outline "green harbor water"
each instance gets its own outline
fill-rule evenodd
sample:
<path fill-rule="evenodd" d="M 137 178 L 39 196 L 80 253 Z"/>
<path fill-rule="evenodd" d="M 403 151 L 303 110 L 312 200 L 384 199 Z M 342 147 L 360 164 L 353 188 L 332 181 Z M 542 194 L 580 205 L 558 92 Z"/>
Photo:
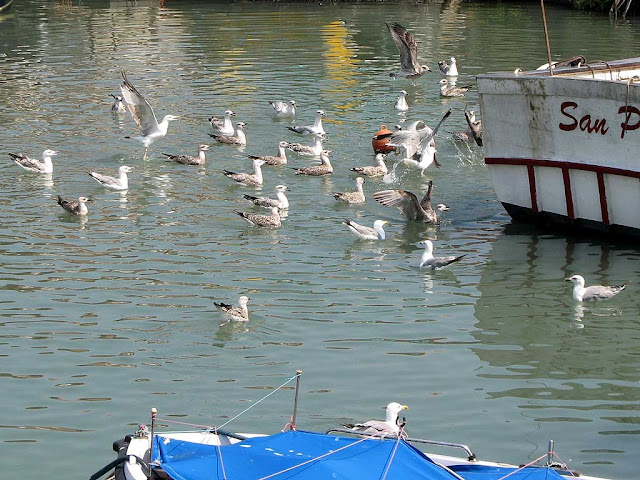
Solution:
<path fill-rule="evenodd" d="M 490 71 L 534 68 L 547 61 L 538 4 L 484 3 L 221 3 L 182 1 L 45 2 L 18 0 L 0 18 L 0 219 L 0 455 L 3 478 L 86 478 L 114 458 L 111 443 L 148 421 L 150 407 L 158 407 L 160 417 L 198 425 L 220 425 L 303 369 L 298 428 L 320 431 L 351 421 L 382 417 L 388 401 L 407 403 L 407 430 L 414 436 L 469 444 L 481 459 L 524 463 L 544 454 L 550 438 L 568 466 L 584 473 L 618 479 L 638 478 L 640 441 L 640 317 L 637 297 L 640 256 L 636 246 L 589 238 L 569 238 L 512 224 L 496 197 L 479 147 L 454 144 L 450 133 L 465 128 L 463 107 L 479 110 L 477 92 L 471 90 L 464 99 L 440 99 L 437 61 L 457 57 L 460 85 L 473 84 L 475 75 Z M 434 126 L 448 108 L 454 109 L 437 139 L 439 168 L 429 167 L 424 177 L 400 164 L 384 179 L 367 179 L 365 205 L 347 207 L 336 202 L 331 193 L 355 189 L 355 176 L 348 168 L 372 164 L 371 137 L 381 124 L 394 125 L 421 119 Z M 309 124 L 321 107 L 335 173 L 322 179 L 296 176 L 290 167 L 310 166 L 315 160 L 290 154 L 288 167 L 265 167 L 263 189 L 235 186 L 220 170 L 249 171 L 248 155 L 276 154 L 279 140 L 307 142 L 286 129 L 292 122 L 274 117 L 269 100 L 297 100 L 296 124 Z M 594 61 L 639 56 L 640 24 L 636 19 L 614 24 L 606 17 L 547 6 L 554 59 L 581 54 Z M 118 93 L 122 69 L 159 115 L 182 115 L 142 160 L 142 146 L 123 137 L 139 133 L 130 115 L 112 115 L 110 94 Z M 371 199 L 374 191 L 400 187 L 421 194 L 431 178 L 435 184 L 434 202 L 450 205 L 439 228 L 407 223 L 396 209 L 383 207 Z M 161 153 L 195 153 L 198 144 L 212 141 L 207 118 L 228 108 L 248 124 L 246 148 L 212 145 L 204 167 L 188 167 L 169 162 Z M 269 232 L 250 227 L 233 210 L 254 211 L 241 195 L 269 194 L 280 183 L 289 185 L 291 208 L 281 228 Z M 273 433 L 286 425 L 294 398 L 288 387 L 228 425 L 228 430 Z M 383 22 L 399 22 L 417 35 L 420 59 L 435 70 L 412 82 L 387 75 L 398 67 L 398 53 Z M 632 281 L 627 290 L 608 302 L 574 306 L 566 276 L 582 273 L 589 283 L 615 284 Z M 58 150 L 52 177 L 31 174 L 17 167 L 6 153 L 20 151 L 37 157 L 46 147 Z M 418 269 L 421 250 L 413 242 L 433 238 L 437 254 L 465 254 L 464 259 L 448 270 L 429 272 Z M 240 294 L 248 294 L 251 320 L 247 325 L 221 325 L 213 301 L 236 302 Z M 127 193 L 106 191 L 85 174 L 85 168 L 113 174 L 121 164 L 134 167 Z M 340 223 L 345 217 L 368 225 L 378 218 L 390 221 L 385 242 L 359 241 Z M 55 202 L 56 197 L 91 196 L 87 220 L 69 217 Z M 401 89 L 408 90 L 410 111 L 398 115 L 393 102 Z"/>

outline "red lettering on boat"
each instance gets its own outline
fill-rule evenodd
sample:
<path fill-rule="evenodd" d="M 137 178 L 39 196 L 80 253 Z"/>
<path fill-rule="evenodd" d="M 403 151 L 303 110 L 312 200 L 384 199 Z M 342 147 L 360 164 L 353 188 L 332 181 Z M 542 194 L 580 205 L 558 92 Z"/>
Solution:
<path fill-rule="evenodd" d="M 605 135 L 609 129 L 606 125 L 606 119 L 594 119 L 588 114 L 582 116 L 579 120 L 567 111 L 569 109 L 574 109 L 578 107 L 577 102 L 568 101 L 561 104 L 561 113 L 573 121 L 570 123 L 560 123 L 559 128 L 564 131 L 571 131 L 579 127 L 581 131 L 591 133 L 598 133 Z"/>
<path fill-rule="evenodd" d="M 564 131 L 571 131 L 575 129 L 578 125 L 578 120 L 565 110 L 569 108 L 575 109 L 578 105 L 574 102 L 567 101 L 561 104 L 561 113 L 572 120 L 574 121 L 569 124 L 560 123 L 559 128 Z"/>
<path fill-rule="evenodd" d="M 626 131 L 631 131 L 640 128 L 640 110 L 636 107 L 627 105 L 620 107 L 618 113 L 621 114 L 625 114 L 625 118 L 623 123 L 621 125 L 621 138 L 624 138 Z M 630 125 L 630 121 L 633 115 L 636 115 L 636 123 Z"/>

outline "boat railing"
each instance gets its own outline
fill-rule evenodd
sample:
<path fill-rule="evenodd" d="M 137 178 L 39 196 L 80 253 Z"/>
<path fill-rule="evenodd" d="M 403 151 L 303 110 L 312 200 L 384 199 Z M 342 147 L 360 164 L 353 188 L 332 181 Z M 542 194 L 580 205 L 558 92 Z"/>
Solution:
<path fill-rule="evenodd" d="M 477 457 L 467 445 L 455 443 L 440 441 L 416 438 L 408 437 L 403 437 L 404 440 L 409 443 L 419 443 L 447 447 L 462 449 L 466 452 L 468 461 L 477 461 Z M 381 438 L 380 434 L 359 432 L 344 428 L 334 428 L 326 431 L 326 434 L 335 433 L 342 433 L 364 437 Z"/>

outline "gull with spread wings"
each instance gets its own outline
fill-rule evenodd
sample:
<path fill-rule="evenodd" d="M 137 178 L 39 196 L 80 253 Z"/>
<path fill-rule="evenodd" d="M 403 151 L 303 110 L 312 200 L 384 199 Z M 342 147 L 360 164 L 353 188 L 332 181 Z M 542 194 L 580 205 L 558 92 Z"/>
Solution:
<path fill-rule="evenodd" d="M 417 43 L 413 34 L 407 31 L 405 27 L 397 23 L 389 24 L 385 22 L 393 40 L 397 47 L 400 53 L 401 72 L 389 74 L 392 76 L 400 75 L 409 78 L 417 77 L 422 75 L 431 70 L 427 65 L 422 65 L 418 62 L 417 53 Z"/>
<path fill-rule="evenodd" d="M 431 224 L 438 224 L 439 220 L 437 213 L 431 206 L 431 197 L 433 189 L 433 182 L 429 181 L 427 192 L 420 202 L 415 194 L 411 192 L 403 190 L 386 190 L 375 192 L 372 197 L 381 204 L 385 206 L 395 207 L 400 210 L 407 220 L 414 221 L 423 222 Z M 444 211 L 448 210 L 447 206 L 443 204 L 438 204 L 435 210 Z"/>

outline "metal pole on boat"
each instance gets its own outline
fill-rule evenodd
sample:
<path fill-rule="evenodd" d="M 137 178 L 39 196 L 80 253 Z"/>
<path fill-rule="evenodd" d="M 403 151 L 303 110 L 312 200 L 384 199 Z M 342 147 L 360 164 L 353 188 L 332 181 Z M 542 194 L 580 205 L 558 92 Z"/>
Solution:
<path fill-rule="evenodd" d="M 548 65 L 550 76 L 553 76 L 551 53 L 550 47 L 548 30 L 544 0 L 539 0 L 541 1 L 541 5 L 543 20 L 546 44 L 548 60 Z"/>
<path fill-rule="evenodd" d="M 293 413 L 291 419 L 290 426 L 290 430 L 295 430 L 296 426 L 297 409 L 298 405 L 299 390 L 300 378 L 303 370 L 296 370 L 296 384 L 295 389 L 294 406 Z"/>
<path fill-rule="evenodd" d="M 157 410 L 154 406 L 151 410 L 151 442 L 153 439 L 157 414 Z"/>
<path fill-rule="evenodd" d="M 553 463 L 554 451 L 554 440 L 549 440 L 548 448 L 547 461 L 547 465 L 551 465 Z"/>

